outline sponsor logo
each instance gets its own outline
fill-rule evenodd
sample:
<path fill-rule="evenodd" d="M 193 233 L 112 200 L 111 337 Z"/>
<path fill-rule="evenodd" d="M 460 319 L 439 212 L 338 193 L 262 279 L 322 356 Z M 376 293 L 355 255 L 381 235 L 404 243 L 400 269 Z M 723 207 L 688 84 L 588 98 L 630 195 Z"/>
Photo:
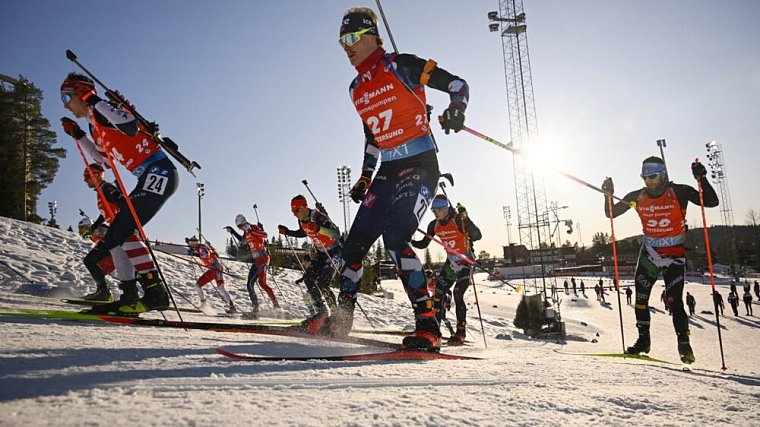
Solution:
<path fill-rule="evenodd" d="M 355 105 L 358 106 L 364 104 L 369 104 L 372 99 L 378 96 L 388 92 L 394 90 L 394 86 L 393 83 L 389 83 L 384 86 L 370 92 L 365 92 L 360 98 L 355 101 Z"/>

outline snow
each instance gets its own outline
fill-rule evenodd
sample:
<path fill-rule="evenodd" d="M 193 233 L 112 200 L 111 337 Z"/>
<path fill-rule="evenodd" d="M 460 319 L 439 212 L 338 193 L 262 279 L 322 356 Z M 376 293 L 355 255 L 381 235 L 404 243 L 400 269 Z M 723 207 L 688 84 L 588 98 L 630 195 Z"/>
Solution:
<path fill-rule="evenodd" d="M 0 316 L 0 426 L 122 425 L 131 419 L 154 425 L 391 426 L 422 425 L 428 426 L 581 425 L 759 425 L 760 379 L 757 354 L 760 343 L 760 315 L 735 317 L 726 306 L 726 316 L 720 318 L 727 371 L 722 371 L 714 314 L 700 313 L 710 309 L 710 285 L 692 281 L 685 287 L 697 299 L 697 315 L 691 319 L 692 343 L 698 361 L 691 372 L 681 372 L 680 367 L 628 359 L 568 355 L 561 352 L 620 352 L 622 347 L 616 294 L 606 296 L 611 305 L 602 307 L 593 296 L 594 278 L 585 277 L 588 299 L 560 293 L 561 309 L 569 337 L 567 342 L 531 340 L 511 325 L 519 295 L 503 284 L 479 274 L 475 278 L 488 348 L 484 348 L 472 289 L 465 295 L 469 305 L 468 347 L 444 347 L 443 352 L 476 356 L 483 360 L 395 362 L 363 362 L 293 361 L 261 362 L 235 361 L 214 353 L 214 347 L 256 354 L 329 354 L 377 350 L 320 341 L 252 334 L 128 326 Z M 59 298 L 89 292 L 93 285 L 80 261 L 90 245 L 72 233 L 0 217 L 0 260 L 49 291 L 45 298 L 16 292 L 38 290 L 0 262 L 0 311 L 6 312 L 22 308 L 77 310 L 75 306 L 61 303 Z M 383 281 L 383 289 L 394 293 L 394 300 L 361 295 L 360 302 L 378 329 L 401 329 L 413 324 L 408 302 L 398 281 Z M 670 318 L 661 308 L 658 282 L 652 297 L 652 357 L 677 362 L 676 342 Z M 298 284 L 299 272 L 287 270 L 274 278 L 285 310 L 264 309 L 267 319 L 303 319 L 307 314 Z M 201 274 L 199 268 L 167 255 L 157 254 L 179 304 L 197 303 L 196 293 L 185 284 Z M 250 306 L 243 282 L 228 277 L 228 289 L 239 307 Z M 635 341 L 633 310 L 622 295 L 626 345 Z M 240 320 L 181 313 L 187 320 L 245 322 Z M 228 261 L 224 264 L 240 277 L 248 272 L 245 264 Z M 371 328 L 357 309 L 355 329 Z M 398 343 L 399 336 L 359 335 Z M 220 311 L 222 299 L 207 291 L 210 302 Z M 727 298 L 727 284 L 720 283 L 721 294 Z M 177 319 L 177 313 L 165 312 L 166 318 Z"/>

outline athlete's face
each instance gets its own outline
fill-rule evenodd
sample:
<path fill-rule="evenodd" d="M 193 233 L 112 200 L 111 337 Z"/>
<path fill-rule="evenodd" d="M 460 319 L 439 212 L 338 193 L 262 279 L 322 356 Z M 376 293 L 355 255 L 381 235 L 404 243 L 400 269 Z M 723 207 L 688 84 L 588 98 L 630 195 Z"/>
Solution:
<path fill-rule="evenodd" d="M 70 100 L 64 107 L 73 113 L 76 118 L 82 118 L 86 117 L 87 113 L 87 107 L 85 103 L 76 96 L 72 96 Z"/>
<path fill-rule="evenodd" d="M 376 36 L 369 34 L 363 34 L 358 42 L 350 46 L 344 45 L 343 48 L 352 66 L 356 67 L 360 64 L 378 48 Z"/>
<path fill-rule="evenodd" d="M 300 207 L 296 209 L 298 210 L 294 210 L 293 213 L 299 220 L 303 221 L 307 219 L 308 215 L 308 208 L 304 207 Z"/>
<path fill-rule="evenodd" d="M 448 208 L 442 208 L 440 209 L 431 209 L 436 219 L 440 221 L 445 219 L 448 213 Z"/>
<path fill-rule="evenodd" d="M 661 185 L 663 181 L 663 177 L 659 174 L 654 174 L 650 175 L 643 176 L 643 178 L 645 185 L 648 190 L 656 190 Z"/>

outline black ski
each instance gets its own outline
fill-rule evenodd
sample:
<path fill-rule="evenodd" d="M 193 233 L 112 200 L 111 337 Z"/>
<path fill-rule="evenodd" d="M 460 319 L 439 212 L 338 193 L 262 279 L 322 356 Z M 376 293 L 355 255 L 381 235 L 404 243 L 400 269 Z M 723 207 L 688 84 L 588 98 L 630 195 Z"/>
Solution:
<path fill-rule="evenodd" d="M 231 352 L 217 347 L 215 351 L 223 356 L 237 360 L 254 361 L 310 361 L 314 360 L 337 361 L 373 361 L 396 360 L 404 361 L 425 360 L 481 360 L 480 358 L 469 356 L 454 355 L 436 352 L 415 350 L 399 349 L 387 352 L 377 352 L 361 354 L 339 355 L 292 356 L 273 356 L 255 355 Z"/>

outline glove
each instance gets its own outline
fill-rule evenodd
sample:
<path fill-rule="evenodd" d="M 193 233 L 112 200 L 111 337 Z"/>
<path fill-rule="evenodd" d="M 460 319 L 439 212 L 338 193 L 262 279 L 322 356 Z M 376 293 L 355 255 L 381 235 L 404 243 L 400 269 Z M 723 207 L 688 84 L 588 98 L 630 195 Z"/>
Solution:
<path fill-rule="evenodd" d="M 315 205 L 316 209 L 321 212 L 325 214 L 326 214 L 326 211 L 324 207 L 321 203 L 317 202 Z"/>
<path fill-rule="evenodd" d="M 602 191 L 607 194 L 610 195 L 614 194 L 614 185 L 611 177 L 607 177 L 603 183 L 601 187 Z"/>
<path fill-rule="evenodd" d="M 233 234 L 234 230 L 230 226 L 226 226 L 222 229 L 224 229 L 228 232 L 232 234 Z"/>
<path fill-rule="evenodd" d="M 65 133 L 66 133 L 72 137 L 77 140 L 81 138 L 81 137 L 85 135 L 84 131 L 82 131 L 77 122 L 66 117 L 62 117 L 61 122 Z"/>
<path fill-rule="evenodd" d="M 350 190 L 349 194 L 352 200 L 356 203 L 360 203 L 363 199 L 365 195 L 370 184 L 370 179 L 368 176 L 362 175 L 359 179 Z"/>
<path fill-rule="evenodd" d="M 278 230 L 279 234 L 283 234 L 284 235 L 288 233 L 290 231 L 286 226 L 282 225 L 278 225 Z"/>
<path fill-rule="evenodd" d="M 452 103 L 443 113 L 440 119 L 441 126 L 447 135 L 452 129 L 455 133 L 462 130 L 464 126 L 464 122 L 465 118 L 464 113 L 464 109 L 462 105 L 458 103 Z"/>
<path fill-rule="evenodd" d="M 79 229 L 79 233 L 82 238 L 89 238 L 92 234 L 92 230 L 90 226 L 80 226 Z"/>
<path fill-rule="evenodd" d="M 704 165 L 697 160 L 695 160 L 691 165 L 691 170 L 694 177 L 699 180 L 702 177 L 706 176 L 707 172 L 707 171 Z"/>
<path fill-rule="evenodd" d="M 262 223 L 258 222 L 257 221 L 257 225 L 263 232 L 264 228 L 264 227 Z"/>
<path fill-rule="evenodd" d="M 459 203 L 457 203 L 456 208 L 458 213 L 463 220 L 468 218 L 468 214 L 466 209 L 464 206 Z"/>

